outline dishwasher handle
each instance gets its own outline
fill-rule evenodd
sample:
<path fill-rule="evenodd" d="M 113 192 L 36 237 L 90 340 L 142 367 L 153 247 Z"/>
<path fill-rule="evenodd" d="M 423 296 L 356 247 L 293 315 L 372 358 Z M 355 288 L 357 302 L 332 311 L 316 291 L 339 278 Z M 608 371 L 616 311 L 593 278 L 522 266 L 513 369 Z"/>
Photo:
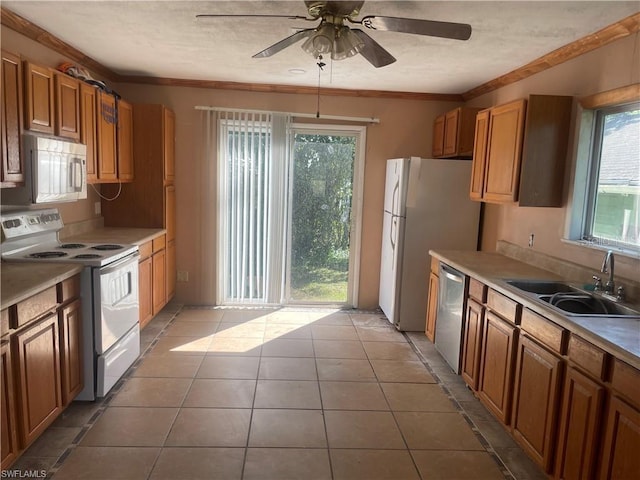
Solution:
<path fill-rule="evenodd" d="M 440 274 L 448 279 L 457 283 L 464 283 L 464 274 L 441 262 L 440 267 Z"/>

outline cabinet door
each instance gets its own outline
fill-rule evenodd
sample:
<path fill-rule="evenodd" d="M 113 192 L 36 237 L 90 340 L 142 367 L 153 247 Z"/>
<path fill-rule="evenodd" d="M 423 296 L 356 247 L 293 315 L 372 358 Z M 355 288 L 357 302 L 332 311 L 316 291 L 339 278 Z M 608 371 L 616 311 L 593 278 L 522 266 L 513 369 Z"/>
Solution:
<path fill-rule="evenodd" d="M 82 321 L 80 300 L 76 300 L 62 308 L 59 312 L 60 348 L 62 379 L 62 395 L 63 405 L 67 407 L 83 388 L 83 362 L 82 339 Z"/>
<path fill-rule="evenodd" d="M 19 448 L 17 441 L 17 416 L 14 397 L 15 394 L 11 358 L 11 353 L 10 346 L 8 341 L 0 341 L 0 380 L 1 414 L 0 421 L 1 437 L 0 441 L 1 457 L 1 464 L 0 468 L 4 470 L 16 459 Z"/>
<path fill-rule="evenodd" d="M 173 183 L 175 175 L 175 116 L 174 112 L 166 108 L 163 108 L 163 114 L 164 118 L 163 127 L 163 136 L 164 146 L 163 150 L 164 172 L 164 181 L 167 183 Z"/>
<path fill-rule="evenodd" d="M 20 441 L 21 448 L 25 448 L 49 426 L 62 410 L 58 318 L 55 313 L 12 336 L 13 350 L 17 357 L 14 363 L 17 367 L 16 387 L 19 393 Z"/>
<path fill-rule="evenodd" d="M 468 298 L 467 303 L 463 336 L 463 354 L 461 371 L 461 375 L 463 379 L 471 389 L 475 391 L 478 389 L 478 385 L 480 366 L 484 317 L 484 307 L 470 298 Z"/>
<path fill-rule="evenodd" d="M 86 145 L 86 159 L 87 181 L 92 184 L 98 179 L 97 160 L 97 92 L 95 88 L 81 81 L 80 92 L 81 99 L 80 103 L 81 109 L 80 108 L 81 120 L 80 141 Z"/>
<path fill-rule="evenodd" d="M 118 153 L 117 157 L 118 169 L 118 180 L 125 182 L 129 182 L 133 180 L 134 176 L 133 141 L 133 112 L 131 104 L 122 100 L 118 100 L 118 124 L 117 139 Z"/>
<path fill-rule="evenodd" d="M 166 261 L 167 269 L 166 273 L 167 279 L 167 293 L 166 297 L 167 303 L 175 295 L 176 287 L 177 272 L 176 265 L 176 248 L 175 241 L 170 241 L 167 245 L 166 254 L 167 256 Z"/>
<path fill-rule="evenodd" d="M 24 184 L 24 171 L 21 153 L 22 113 L 23 92 L 22 87 L 23 78 L 21 57 L 2 50 L 1 76 L 0 83 L 0 97 L 2 105 L 1 114 L 1 128 L 0 141 L 2 153 L 1 176 L 0 181 L 2 186 L 16 186 Z"/>
<path fill-rule="evenodd" d="M 428 292 L 428 298 L 427 313 L 425 333 L 427 337 L 433 342 L 435 341 L 435 333 L 437 317 L 438 295 L 439 277 L 432 272 L 431 272 L 429 277 Z"/>
<path fill-rule="evenodd" d="M 176 206 L 175 185 L 170 185 L 165 187 L 165 196 L 164 194 L 165 210 L 164 227 L 167 231 L 167 242 L 175 241 L 176 229 Z"/>
<path fill-rule="evenodd" d="M 115 100 L 113 96 L 101 91 L 97 91 L 97 97 L 98 119 L 97 123 L 98 151 L 97 159 L 98 167 L 98 177 L 99 181 L 112 181 L 117 180 L 117 172 L 116 155 L 117 151 L 116 138 L 117 114 Z"/>
<path fill-rule="evenodd" d="M 481 200 L 483 193 L 487 142 L 488 138 L 490 115 L 490 110 L 485 110 L 478 113 L 476 117 L 472 167 L 470 194 L 471 200 Z"/>
<path fill-rule="evenodd" d="M 570 366 L 567 371 L 563 392 L 562 408 L 560 418 L 560 427 L 558 435 L 558 449 L 555 472 L 555 478 L 565 480 L 590 480 L 596 478 L 596 470 L 603 404 L 606 392 L 603 386 Z"/>
<path fill-rule="evenodd" d="M 521 335 L 517 349 L 517 357 L 513 401 L 512 430 L 514 438 L 544 471 L 548 473 L 552 471 L 558 413 L 558 403 L 560 396 L 563 371 L 563 362 L 561 358 L 549 352 L 526 335 Z"/>
<path fill-rule="evenodd" d="M 25 129 L 54 135 L 55 112 L 54 107 L 54 72 L 48 68 L 25 62 L 24 71 L 26 87 L 25 94 Z"/>
<path fill-rule="evenodd" d="M 166 289 L 166 250 L 157 251 L 152 257 L 153 281 L 152 300 L 153 298 L 153 315 L 155 315 L 163 308 L 166 303 L 167 294 Z"/>
<path fill-rule="evenodd" d="M 459 126 L 461 113 L 461 109 L 459 108 L 446 113 L 445 118 L 443 155 L 447 156 L 452 155 L 456 155 L 458 151 L 458 142 Z"/>
<path fill-rule="evenodd" d="M 153 271 L 152 258 L 149 257 L 139 262 L 139 314 L 140 328 L 142 328 L 153 318 Z"/>
<path fill-rule="evenodd" d="M 524 123 L 526 100 L 519 100 L 492 109 L 489 127 L 483 196 L 485 201 L 501 203 L 510 203 L 517 201 L 518 193 L 521 155 L 524 129 Z"/>
<path fill-rule="evenodd" d="M 603 448 L 600 479 L 636 479 L 640 470 L 640 411 L 627 403 L 615 395 L 612 395 L 608 410 Z"/>
<path fill-rule="evenodd" d="M 501 421 L 507 426 L 510 420 L 510 413 L 515 351 L 514 347 L 518 332 L 514 326 L 501 319 L 489 311 L 485 318 L 485 324 L 483 333 L 481 363 L 481 374 L 478 395 L 483 404 Z"/>
<path fill-rule="evenodd" d="M 79 81 L 63 73 L 55 72 L 56 116 L 55 131 L 57 136 L 68 138 L 72 140 L 79 140 L 81 128 L 80 105 L 80 85 Z"/>
<path fill-rule="evenodd" d="M 433 136 L 432 153 L 433 157 L 436 158 L 441 157 L 444 153 L 444 146 L 445 124 L 445 116 L 444 114 L 437 117 L 434 122 Z"/>

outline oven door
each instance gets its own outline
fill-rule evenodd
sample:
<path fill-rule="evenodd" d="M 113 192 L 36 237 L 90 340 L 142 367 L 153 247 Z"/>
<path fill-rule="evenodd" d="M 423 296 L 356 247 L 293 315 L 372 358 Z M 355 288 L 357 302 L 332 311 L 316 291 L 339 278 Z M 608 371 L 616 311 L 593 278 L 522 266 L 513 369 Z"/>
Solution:
<path fill-rule="evenodd" d="M 95 350 L 98 355 L 103 354 L 132 328 L 139 320 L 138 260 L 140 255 L 135 254 L 104 267 L 93 269 L 94 318 L 95 338 Z"/>

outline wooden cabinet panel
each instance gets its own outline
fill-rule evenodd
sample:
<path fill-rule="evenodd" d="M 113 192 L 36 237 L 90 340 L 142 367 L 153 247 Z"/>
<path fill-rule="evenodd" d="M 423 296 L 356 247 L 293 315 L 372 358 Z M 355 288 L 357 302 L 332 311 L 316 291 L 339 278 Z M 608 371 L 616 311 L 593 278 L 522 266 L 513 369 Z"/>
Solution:
<path fill-rule="evenodd" d="M 433 134 L 432 149 L 432 154 L 434 158 L 440 158 L 444 153 L 444 147 L 445 125 L 445 114 L 437 116 L 434 122 Z"/>
<path fill-rule="evenodd" d="M 482 109 L 477 108 L 461 107 L 447 113 L 445 117 L 444 145 L 443 152 L 443 157 L 450 157 L 471 158 L 473 154 L 476 118 L 477 113 Z"/>
<path fill-rule="evenodd" d="M 497 313 L 504 319 L 516 324 L 520 324 L 520 317 L 521 305 L 509 298 L 492 289 L 488 289 L 486 304 L 488 308 Z"/>
<path fill-rule="evenodd" d="M 163 308 L 166 303 L 167 294 L 166 289 L 166 250 L 161 250 L 161 251 L 154 253 L 152 257 L 153 283 L 152 295 L 153 305 L 153 315 L 155 315 Z"/>
<path fill-rule="evenodd" d="M 446 113 L 445 118 L 444 139 L 443 154 L 444 156 L 455 155 L 457 151 L 459 127 L 459 124 L 461 120 L 461 109 L 456 109 Z"/>
<path fill-rule="evenodd" d="M 506 425 L 509 425 L 514 364 L 515 343 L 517 339 L 518 331 L 514 326 L 506 322 L 491 312 L 486 312 L 482 342 L 481 371 L 478 394 L 481 401 L 494 415 Z"/>
<path fill-rule="evenodd" d="M 176 191 L 174 185 L 165 186 L 165 213 L 164 226 L 167 231 L 167 242 L 175 241 L 176 235 Z"/>
<path fill-rule="evenodd" d="M 118 153 L 117 157 L 118 167 L 118 179 L 123 182 L 129 182 L 133 180 L 134 176 L 133 141 L 133 112 L 131 104 L 122 100 L 118 100 L 118 120 L 117 143 Z"/>
<path fill-rule="evenodd" d="M 90 183 L 94 183 L 98 180 L 97 157 L 97 92 L 95 88 L 81 81 L 80 90 L 80 114 L 81 118 L 80 141 L 86 145 L 86 158 L 87 180 Z"/>
<path fill-rule="evenodd" d="M 527 336 L 521 335 L 518 343 L 513 402 L 512 429 L 514 438 L 523 448 L 547 473 L 551 473 L 554 458 L 555 436 L 558 414 L 558 402 L 560 397 L 562 376 L 564 365 L 562 359 L 548 351 Z"/>
<path fill-rule="evenodd" d="M 611 378 L 611 387 L 621 396 L 633 405 L 640 405 L 640 372 L 631 366 L 617 359 L 613 363 L 613 368 Z"/>
<path fill-rule="evenodd" d="M 54 99 L 54 73 L 51 69 L 39 66 L 29 62 L 25 62 L 24 66 L 25 84 L 25 129 L 54 135 L 55 114 Z"/>
<path fill-rule="evenodd" d="M 521 328 L 537 340 L 544 346 L 559 354 L 565 354 L 566 338 L 567 331 L 543 317 L 527 309 L 524 309 L 521 317 Z"/>
<path fill-rule="evenodd" d="M 168 183 L 173 183 L 175 176 L 175 116 L 174 112 L 166 108 L 163 108 L 164 123 L 163 128 L 164 133 L 163 136 L 164 145 L 163 149 L 164 161 L 164 180 Z"/>
<path fill-rule="evenodd" d="M 484 188 L 484 180 L 486 161 L 486 156 L 489 128 L 490 110 L 485 110 L 478 113 L 476 118 L 473 157 L 470 190 L 470 198 L 473 200 L 482 200 Z"/>
<path fill-rule="evenodd" d="M 12 346 L 17 357 L 14 363 L 17 367 L 16 376 L 16 387 L 19 392 L 20 429 L 19 433 L 21 447 L 26 447 L 48 427 L 62 410 L 58 318 L 57 314 L 53 314 L 12 336 Z"/>
<path fill-rule="evenodd" d="M 583 370 L 599 380 L 604 380 L 608 362 L 608 356 L 606 352 L 577 336 L 572 334 L 570 337 L 568 347 L 568 356 L 572 362 L 581 367 Z"/>
<path fill-rule="evenodd" d="M 483 303 L 486 301 L 487 293 L 487 286 L 477 280 L 473 278 L 469 278 L 469 290 L 468 295 L 479 303 Z"/>
<path fill-rule="evenodd" d="M 14 381 L 13 377 L 11 351 L 10 346 L 8 341 L 0 341 L 0 385 L 1 409 L 0 424 L 1 436 L 0 440 L 1 460 L 0 468 L 3 470 L 9 467 L 16 458 L 19 450 L 17 438 L 17 415 L 15 401 Z"/>
<path fill-rule="evenodd" d="M 516 202 L 520 177 L 520 164 L 524 131 L 524 124 L 526 100 L 519 100 L 492 109 L 490 117 L 484 182 L 483 197 L 485 201 L 504 202 Z"/>
<path fill-rule="evenodd" d="M 568 367 L 564 384 L 562 406 L 558 436 L 558 446 L 555 470 L 555 478 L 565 480 L 590 480 L 596 478 L 596 471 L 601 425 L 601 419 L 606 391 L 603 386 L 582 373 L 573 367 Z"/>
<path fill-rule="evenodd" d="M 464 321 L 463 340 L 463 355 L 462 360 L 461 375 L 463 379 L 472 390 L 476 391 L 478 388 L 481 358 L 482 338 L 485 308 L 472 299 L 468 299 L 466 309 L 466 313 Z"/>
<path fill-rule="evenodd" d="M 153 317 L 153 272 L 152 257 L 147 257 L 139 262 L 139 314 L 140 328 L 142 329 Z"/>
<path fill-rule="evenodd" d="M 609 405 L 604 439 L 600 478 L 605 479 L 636 479 L 640 470 L 640 411 L 613 394 Z"/>
<path fill-rule="evenodd" d="M 23 84 L 22 61 L 20 56 L 2 50 L 0 88 L 1 110 L 0 147 L 2 151 L 0 186 L 5 187 L 23 185 L 25 180 L 23 163 L 21 138 L 23 121 Z"/>
<path fill-rule="evenodd" d="M 115 97 L 102 91 L 97 91 L 97 107 L 98 111 L 97 130 L 98 147 L 97 152 L 98 176 L 98 181 L 113 181 L 117 180 L 117 143 L 116 139 L 117 115 Z"/>
<path fill-rule="evenodd" d="M 62 308 L 59 312 L 59 321 L 61 364 L 61 380 L 62 398 L 63 406 L 69 405 L 74 398 L 78 395 L 83 388 L 83 363 L 82 340 L 82 320 L 80 300 L 75 300 Z"/>
<path fill-rule="evenodd" d="M 426 336 L 433 342 L 435 342 L 435 333 L 437 317 L 438 298 L 439 286 L 439 277 L 431 271 L 429 278 L 428 287 L 428 295 L 427 314 L 425 332 Z"/>
<path fill-rule="evenodd" d="M 18 303 L 16 307 L 17 315 L 17 323 L 14 328 L 20 327 L 26 324 L 32 320 L 48 312 L 53 310 L 58 306 L 57 299 L 57 289 L 55 285 L 29 298 Z"/>
<path fill-rule="evenodd" d="M 167 259 L 166 257 L 167 270 L 166 274 L 167 278 L 167 288 L 166 303 L 175 295 L 176 287 L 177 276 L 176 259 L 176 245 L 174 240 L 168 243 L 166 251 Z"/>
<path fill-rule="evenodd" d="M 80 102 L 80 83 L 78 80 L 60 72 L 55 72 L 54 80 L 55 78 L 56 118 L 55 129 L 56 135 L 73 140 L 79 140 L 81 129 Z"/>

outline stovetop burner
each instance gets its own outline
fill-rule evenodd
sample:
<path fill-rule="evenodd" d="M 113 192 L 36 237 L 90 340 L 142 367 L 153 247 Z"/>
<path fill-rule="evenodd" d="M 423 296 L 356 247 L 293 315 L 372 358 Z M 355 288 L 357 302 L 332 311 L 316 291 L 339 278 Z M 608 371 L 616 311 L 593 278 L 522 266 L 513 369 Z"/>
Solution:
<path fill-rule="evenodd" d="M 43 252 L 39 252 L 33 253 L 28 255 L 29 258 L 56 258 L 65 257 L 69 255 L 65 252 L 53 251 L 47 251 Z"/>
<path fill-rule="evenodd" d="M 101 244 L 103 245 L 98 245 L 91 247 L 92 249 L 97 250 L 105 251 L 106 250 L 117 250 L 123 248 L 121 245 L 113 244 Z"/>
<path fill-rule="evenodd" d="M 59 245 L 59 248 L 64 249 L 74 249 L 85 248 L 86 246 L 85 244 L 79 243 L 67 243 Z"/>
<path fill-rule="evenodd" d="M 93 259 L 102 258 L 102 255 L 96 254 L 78 254 L 80 255 L 76 255 L 73 257 L 71 258 L 78 259 Z"/>

